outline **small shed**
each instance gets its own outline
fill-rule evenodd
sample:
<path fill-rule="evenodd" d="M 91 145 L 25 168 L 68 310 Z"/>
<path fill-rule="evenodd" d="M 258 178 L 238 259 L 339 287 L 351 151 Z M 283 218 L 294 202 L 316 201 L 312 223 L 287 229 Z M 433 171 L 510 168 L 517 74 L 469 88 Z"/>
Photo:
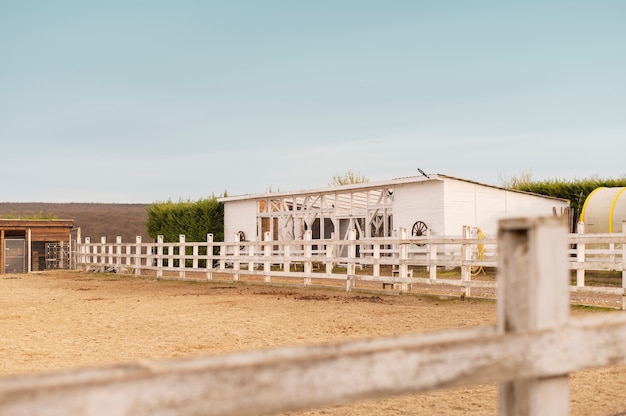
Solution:
<path fill-rule="evenodd" d="M 71 236 L 74 224 L 73 220 L 10 219 L 0 219 L 0 273 L 27 273 L 33 271 L 37 271 L 53 269 L 66 269 L 71 267 L 70 261 L 71 257 Z"/>
<path fill-rule="evenodd" d="M 224 205 L 224 237 L 226 242 L 233 242 L 239 237 L 249 241 L 261 241 L 265 233 L 269 232 L 273 240 L 302 240 L 305 230 L 311 230 L 314 239 L 346 239 L 349 229 L 357 229 L 357 238 L 382 237 L 394 236 L 399 228 L 406 228 L 411 236 L 420 236 L 428 232 L 432 235 L 460 235 L 464 226 L 480 228 L 486 235 L 496 235 L 499 219 L 520 216 L 569 215 L 570 205 L 568 200 L 498 187 L 440 174 L 434 174 L 374 182 L 369 182 L 310 190 L 227 197 L 218 198 Z"/>

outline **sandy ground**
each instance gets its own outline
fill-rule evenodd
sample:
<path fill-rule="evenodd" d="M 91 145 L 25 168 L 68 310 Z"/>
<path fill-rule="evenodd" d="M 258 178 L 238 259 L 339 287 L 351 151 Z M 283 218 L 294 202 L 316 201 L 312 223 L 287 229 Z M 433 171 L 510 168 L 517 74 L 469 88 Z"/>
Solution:
<path fill-rule="evenodd" d="M 399 296 L 391 291 L 381 293 L 311 288 L 216 281 L 208 283 L 165 281 L 147 277 L 139 278 L 75 272 L 55 272 L 29 275 L 0 275 L 0 376 L 116 364 L 138 360 L 216 354 L 280 346 L 316 344 L 444 329 L 495 324 L 496 308 L 492 300 L 468 299 L 464 300 L 407 294 Z M 493 415 L 497 413 L 497 386 L 482 385 L 471 388 L 441 391 L 289 414 L 294 415 Z M 612 367 L 575 373 L 570 376 L 571 415 L 617 415 L 626 413 L 626 367 Z M 592 313 L 624 313 L 592 309 L 574 309 L 573 315 Z"/>

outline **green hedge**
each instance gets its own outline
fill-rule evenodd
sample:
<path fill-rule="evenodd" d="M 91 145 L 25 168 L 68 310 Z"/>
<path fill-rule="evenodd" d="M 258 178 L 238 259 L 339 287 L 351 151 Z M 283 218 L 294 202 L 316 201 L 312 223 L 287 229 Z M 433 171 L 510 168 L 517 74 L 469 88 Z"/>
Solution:
<path fill-rule="evenodd" d="M 594 177 L 580 180 L 550 179 L 541 181 L 523 180 L 513 180 L 509 186 L 510 188 L 569 200 L 575 214 L 575 219 L 579 216 L 587 196 L 595 189 L 601 187 L 626 187 L 626 176 L 619 178 L 604 178 Z"/>
<path fill-rule="evenodd" d="M 223 241 L 224 235 L 224 212 L 223 205 L 214 197 L 203 199 L 197 201 L 159 202 L 147 206 L 147 217 L 146 226 L 148 235 L 155 240 L 158 235 L 163 235 L 165 242 L 179 242 L 179 234 L 186 235 L 186 241 L 193 242 L 205 242 L 207 234 L 212 233 L 215 241 Z"/>

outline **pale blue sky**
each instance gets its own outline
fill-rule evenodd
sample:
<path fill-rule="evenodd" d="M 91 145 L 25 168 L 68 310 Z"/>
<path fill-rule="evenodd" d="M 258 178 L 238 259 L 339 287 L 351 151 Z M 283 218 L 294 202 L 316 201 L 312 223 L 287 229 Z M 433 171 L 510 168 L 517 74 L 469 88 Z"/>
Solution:
<path fill-rule="evenodd" d="M 626 0 L 565 1 L 549 0 L 506 1 L 238 0 L 210 1 L 177 0 L 37 1 L 0 0 L 0 127 L 1 171 L 0 202 L 139 202 L 202 198 L 227 192 L 233 195 L 325 187 L 334 174 L 354 170 L 374 181 L 417 175 L 417 169 L 498 185 L 504 178 L 531 171 L 534 179 L 626 176 Z"/>

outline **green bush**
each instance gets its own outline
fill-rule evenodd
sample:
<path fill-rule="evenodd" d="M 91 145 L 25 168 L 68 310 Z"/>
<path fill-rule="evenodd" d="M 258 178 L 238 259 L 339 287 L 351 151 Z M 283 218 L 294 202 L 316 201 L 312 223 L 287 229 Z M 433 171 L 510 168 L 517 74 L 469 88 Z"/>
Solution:
<path fill-rule="evenodd" d="M 201 199 L 197 201 L 184 201 L 174 202 L 170 201 L 153 203 L 147 207 L 146 229 L 149 236 L 154 239 L 159 235 L 163 235 L 165 242 L 178 242 L 181 234 L 185 235 L 187 242 L 202 242 L 206 241 L 207 234 L 212 233 L 215 241 L 223 241 L 224 235 L 224 213 L 223 204 L 219 203 L 214 195 L 211 198 Z"/>

